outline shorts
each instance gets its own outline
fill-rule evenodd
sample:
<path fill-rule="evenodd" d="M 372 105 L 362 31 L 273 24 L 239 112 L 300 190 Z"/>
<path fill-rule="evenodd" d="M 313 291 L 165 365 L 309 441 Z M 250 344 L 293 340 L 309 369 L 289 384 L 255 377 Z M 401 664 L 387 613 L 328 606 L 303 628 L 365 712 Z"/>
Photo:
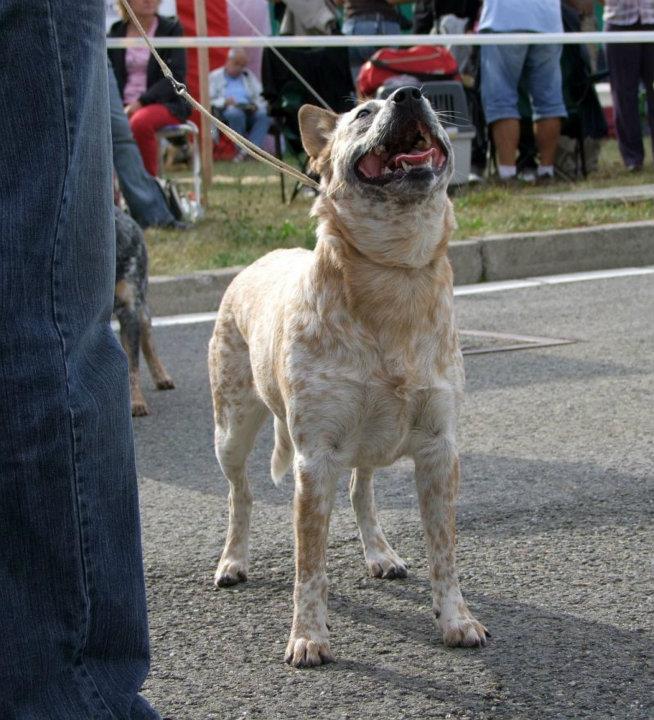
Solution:
<path fill-rule="evenodd" d="M 483 45 L 481 49 L 481 96 L 486 120 L 489 124 L 497 120 L 512 118 L 517 119 L 521 117 L 518 107 L 518 87 L 522 78 L 529 94 L 532 108 L 532 116 L 534 120 L 553 117 L 567 117 L 567 112 L 563 101 L 562 80 L 560 63 L 561 45 Z"/>

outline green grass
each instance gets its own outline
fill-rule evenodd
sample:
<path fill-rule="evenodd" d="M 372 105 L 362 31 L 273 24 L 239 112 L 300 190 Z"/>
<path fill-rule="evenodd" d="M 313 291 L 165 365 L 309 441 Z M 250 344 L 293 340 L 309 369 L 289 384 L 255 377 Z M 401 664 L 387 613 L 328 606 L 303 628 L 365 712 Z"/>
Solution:
<path fill-rule="evenodd" d="M 214 166 L 214 174 L 217 178 L 209 192 L 209 209 L 203 218 L 190 230 L 182 232 L 149 229 L 146 233 L 150 258 L 150 274 L 168 275 L 247 264 L 273 249 L 283 247 L 313 247 L 315 223 L 308 217 L 312 200 L 299 195 L 291 205 L 282 204 L 278 177 L 268 167 L 255 162 L 237 164 L 218 162 Z M 605 141 L 598 170 L 584 182 L 555 184 L 547 187 L 513 187 L 509 189 L 490 183 L 461 190 L 453 197 L 458 223 L 455 240 L 496 234 L 589 226 L 601 224 L 654 219 L 653 201 L 610 201 L 556 204 L 537 200 L 532 196 L 539 193 L 613 186 L 654 183 L 654 169 L 650 163 L 639 175 L 630 174 L 622 166 L 615 141 Z M 183 181 L 187 173 L 176 176 Z"/>

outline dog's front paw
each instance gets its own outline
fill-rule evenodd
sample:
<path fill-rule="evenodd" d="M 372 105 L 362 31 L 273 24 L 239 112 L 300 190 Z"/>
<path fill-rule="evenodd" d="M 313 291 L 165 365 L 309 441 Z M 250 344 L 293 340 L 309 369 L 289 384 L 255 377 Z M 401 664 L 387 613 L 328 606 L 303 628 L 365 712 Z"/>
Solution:
<path fill-rule="evenodd" d="M 336 661 L 331 652 L 329 642 L 327 638 L 314 633 L 309 637 L 297 637 L 292 634 L 289 640 L 286 651 L 285 662 L 297 668 L 317 666 Z"/>
<path fill-rule="evenodd" d="M 458 615 L 445 621 L 441 615 L 440 622 L 444 645 L 452 647 L 480 647 L 485 646 L 490 635 L 489 631 L 471 615 L 469 613 L 464 615 Z"/>
<path fill-rule="evenodd" d="M 390 579 L 407 578 L 407 567 L 403 560 L 391 549 L 389 548 L 388 552 L 380 552 L 368 553 L 366 556 L 366 562 L 370 575 L 375 578 Z"/>
<path fill-rule="evenodd" d="M 229 587 L 247 580 L 247 568 L 246 564 L 240 561 L 235 561 L 227 559 L 221 559 L 216 571 L 214 583 L 217 587 Z"/>
<path fill-rule="evenodd" d="M 147 405 L 144 399 L 141 398 L 140 400 L 133 400 L 131 403 L 131 414 L 133 417 L 137 417 L 148 416 L 149 412 Z"/>
<path fill-rule="evenodd" d="M 174 389 L 175 387 L 173 380 L 169 376 L 165 376 L 160 378 L 156 381 L 156 388 L 159 390 L 165 390 Z"/>

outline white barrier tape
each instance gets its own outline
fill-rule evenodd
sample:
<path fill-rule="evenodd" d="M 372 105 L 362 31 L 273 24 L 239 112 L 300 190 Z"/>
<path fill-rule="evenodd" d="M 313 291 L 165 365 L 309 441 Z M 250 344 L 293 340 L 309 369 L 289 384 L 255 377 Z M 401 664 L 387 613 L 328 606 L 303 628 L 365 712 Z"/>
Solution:
<path fill-rule="evenodd" d="M 360 35 L 300 36 L 232 37 L 226 36 L 198 37 L 152 38 L 152 45 L 157 48 L 180 48 L 283 47 L 319 47 L 352 47 L 361 46 L 392 47 L 422 45 L 445 45 L 450 46 L 499 45 L 584 44 L 590 43 L 599 44 L 654 42 L 654 31 L 621 31 L 617 32 L 550 33 L 499 33 L 423 35 L 376 35 L 368 36 Z M 145 42 L 139 38 L 107 38 L 107 47 L 112 49 L 145 46 Z"/>

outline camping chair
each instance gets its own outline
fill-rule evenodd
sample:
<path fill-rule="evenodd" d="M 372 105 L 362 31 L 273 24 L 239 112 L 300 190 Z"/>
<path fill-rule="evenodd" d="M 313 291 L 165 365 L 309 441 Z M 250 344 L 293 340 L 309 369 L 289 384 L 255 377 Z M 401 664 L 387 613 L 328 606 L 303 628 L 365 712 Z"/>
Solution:
<path fill-rule="evenodd" d="M 306 171 L 308 160 L 301 141 L 298 120 L 298 110 L 305 103 L 318 105 L 320 103 L 275 53 L 271 48 L 264 48 L 262 60 L 262 76 L 263 94 L 268 103 L 270 116 L 273 120 L 270 132 L 274 136 L 276 156 L 282 159 L 284 145 L 302 171 Z M 348 59 L 347 48 L 287 48 L 279 49 L 286 61 L 290 63 L 335 112 L 345 112 L 354 106 L 354 92 Z M 295 198 L 302 187 L 302 183 L 296 182 L 290 196 L 289 203 Z M 280 174 L 282 201 L 286 203 L 286 191 L 284 175 Z"/>

